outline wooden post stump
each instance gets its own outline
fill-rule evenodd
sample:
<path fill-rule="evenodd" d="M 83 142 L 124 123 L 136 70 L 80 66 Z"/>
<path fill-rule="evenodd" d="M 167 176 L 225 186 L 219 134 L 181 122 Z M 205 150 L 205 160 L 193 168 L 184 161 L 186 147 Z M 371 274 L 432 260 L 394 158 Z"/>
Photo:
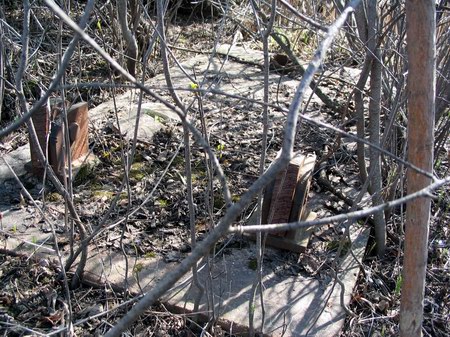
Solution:
<path fill-rule="evenodd" d="M 52 116 L 59 114 L 62 107 L 63 100 L 56 98 L 49 99 L 50 106 L 47 105 L 49 104 L 45 104 L 32 116 L 31 120 L 33 124 L 39 141 L 39 145 L 43 151 L 44 155 L 47 155 L 48 143 L 48 137 L 50 130 L 50 123 L 52 119 Z M 30 137 L 30 146 L 31 162 L 31 166 L 26 166 L 27 170 L 32 172 L 35 176 L 42 176 L 44 171 L 44 163 L 40 161 L 38 155 L 39 149 L 32 143 Z"/>
<path fill-rule="evenodd" d="M 33 122 L 39 139 L 40 145 L 44 153 L 48 155 L 48 162 L 61 180 L 67 163 L 67 159 L 63 150 L 64 132 L 61 110 L 62 102 L 60 99 L 54 99 L 50 101 L 51 107 L 44 105 L 40 111 L 33 118 Z M 88 154 L 88 104 L 84 101 L 71 106 L 67 112 L 67 116 L 70 144 L 71 161 L 74 161 L 83 157 Z M 31 170 L 35 175 L 42 176 L 44 168 L 43 164 L 37 158 L 37 149 L 31 145 Z"/>
<path fill-rule="evenodd" d="M 307 196 L 309 191 L 312 174 L 316 159 L 316 155 L 306 155 L 297 154 L 292 160 L 284 171 L 279 173 L 274 182 L 267 187 L 264 194 L 262 218 L 262 224 L 272 224 L 293 222 L 301 220 L 315 220 L 316 214 L 308 211 L 306 207 Z M 295 252 L 302 252 L 306 249 L 308 242 L 310 233 L 309 229 L 300 228 L 295 230 L 271 233 L 267 236 L 266 243 L 270 246 Z"/>
<path fill-rule="evenodd" d="M 72 162 L 84 156 L 88 153 L 88 104 L 85 102 L 81 102 L 71 106 L 67 113 L 67 117 L 70 145 L 70 152 Z M 51 124 L 51 127 L 49 141 L 49 161 L 59 178 L 61 179 L 63 175 L 63 171 L 66 167 L 67 161 L 66 155 L 63 150 L 64 132 L 62 117 L 58 116 Z"/>

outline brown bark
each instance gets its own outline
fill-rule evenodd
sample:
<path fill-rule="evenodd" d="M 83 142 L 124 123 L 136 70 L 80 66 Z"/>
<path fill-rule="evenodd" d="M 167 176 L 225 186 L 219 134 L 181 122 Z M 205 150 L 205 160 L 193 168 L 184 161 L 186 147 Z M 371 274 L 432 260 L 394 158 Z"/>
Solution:
<path fill-rule="evenodd" d="M 408 0 L 406 4 L 407 34 L 407 50 L 409 66 L 408 81 L 408 160 L 413 164 L 427 171 L 432 172 L 433 157 L 434 127 L 435 73 L 435 2 L 426 1 Z M 400 319 L 400 337 L 407 337 L 422 336 L 423 304 L 427 259 L 427 249 L 431 201 L 427 198 L 421 198 L 408 203 L 405 227 L 405 247 Z M 410 169 L 407 171 L 408 195 L 430 184 L 430 179 Z"/>
<path fill-rule="evenodd" d="M 129 28 L 127 16 L 127 0 L 117 0 L 118 19 L 122 32 L 123 37 L 126 43 L 126 50 L 125 54 L 127 58 L 126 60 L 127 68 L 130 74 L 134 77 L 136 74 L 136 65 L 138 52 L 138 48 L 135 36 L 133 32 Z M 132 17 L 133 21 L 135 21 L 135 17 Z"/>
<path fill-rule="evenodd" d="M 382 83 L 382 73 L 381 54 L 380 49 L 375 45 L 378 38 L 379 23 L 377 11 L 377 5 L 376 1 L 370 1 L 367 6 L 368 18 L 368 35 L 373 54 L 370 76 L 370 91 L 369 114 L 369 127 L 370 141 L 373 145 L 380 146 L 380 123 Z M 381 155 L 378 150 L 371 147 L 369 152 L 370 166 L 369 180 L 370 179 L 369 191 L 372 196 L 372 202 L 375 207 L 383 203 L 382 190 Z M 386 224 L 384 216 L 384 212 L 380 211 L 373 214 L 377 255 L 381 257 L 384 255 L 386 243 Z"/>
<path fill-rule="evenodd" d="M 371 72 L 370 85 L 371 86 L 370 93 L 369 113 L 370 139 L 371 143 L 380 147 L 380 122 L 381 100 L 382 75 L 381 54 L 379 49 L 375 49 L 375 58 L 373 59 Z M 381 157 L 379 151 L 373 148 L 370 148 L 370 174 L 369 172 L 370 183 L 369 192 L 371 193 L 373 206 L 377 206 L 383 203 L 382 190 Z M 384 254 L 386 246 L 386 224 L 383 211 L 375 212 L 373 218 L 374 222 L 375 236 L 377 255 L 381 258 Z"/>

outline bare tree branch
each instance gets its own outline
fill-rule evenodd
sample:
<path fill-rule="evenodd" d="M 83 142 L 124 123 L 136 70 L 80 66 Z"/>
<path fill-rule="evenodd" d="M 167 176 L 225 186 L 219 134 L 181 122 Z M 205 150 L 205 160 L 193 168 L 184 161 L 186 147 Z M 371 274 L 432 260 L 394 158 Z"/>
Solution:
<path fill-rule="evenodd" d="M 400 163 L 406 167 L 432 179 L 435 179 L 434 175 L 416 166 L 404 159 L 396 155 L 377 145 L 373 144 L 368 140 L 361 138 L 354 134 L 350 133 L 328 123 L 319 120 L 305 114 L 299 113 L 298 116 L 307 123 L 328 129 L 342 136 L 343 136 L 374 149 Z M 209 88 L 211 89 L 194 89 L 183 87 L 174 87 L 175 90 L 180 91 L 189 91 L 194 93 L 198 93 L 203 95 L 208 94 L 222 95 L 226 97 L 234 98 L 246 101 L 255 104 L 263 106 L 267 106 L 282 112 L 287 113 L 290 111 L 275 104 L 267 104 L 259 100 L 241 96 L 236 94 L 231 94 L 220 90 Z M 68 88 L 79 87 L 91 87 L 95 85 L 107 88 L 112 86 L 110 84 L 100 83 L 95 84 L 91 83 L 86 83 L 84 84 L 68 85 L 64 86 Z M 152 86 L 143 87 L 139 84 L 132 85 L 120 85 L 123 87 L 138 88 L 143 90 L 144 92 L 149 93 L 151 89 L 161 89 L 161 87 L 150 87 Z M 156 94 L 152 93 L 150 94 L 160 98 L 162 103 L 169 107 L 169 108 L 174 106 L 166 102 Z M 204 143 L 200 142 L 203 147 Z"/>
<path fill-rule="evenodd" d="M 240 225 L 231 227 L 228 231 L 230 233 L 244 233 L 267 232 L 272 232 L 292 230 L 302 228 L 306 228 L 316 226 L 320 226 L 329 224 L 338 223 L 345 221 L 363 218 L 371 215 L 377 212 L 393 208 L 419 198 L 434 198 L 432 192 L 445 185 L 450 183 L 450 177 L 449 177 L 436 181 L 436 182 L 421 190 L 407 196 L 375 206 L 361 210 L 356 211 L 316 220 L 312 221 L 302 221 L 290 223 L 278 224 L 267 224 L 259 226 L 255 225 L 244 226 Z"/>
<path fill-rule="evenodd" d="M 138 51 L 138 47 L 135 36 L 129 28 L 127 14 L 127 0 L 117 0 L 118 19 L 123 36 L 126 43 L 126 58 L 127 68 L 129 72 L 133 77 L 136 76 L 136 66 Z M 133 17 L 133 21 L 136 21 L 136 17 Z"/>
<path fill-rule="evenodd" d="M 315 28 L 326 32 L 328 28 L 315 21 L 309 17 L 299 12 L 295 7 L 285 0 L 280 0 L 281 4 L 290 10 L 290 11 L 301 19 L 309 24 Z"/>
<path fill-rule="evenodd" d="M 131 75 L 106 52 L 99 46 L 97 42 L 92 39 L 84 30 L 79 28 L 75 22 L 51 0 L 44 0 L 47 5 L 62 19 L 88 43 L 114 68 L 137 87 L 175 112 L 180 117 L 181 121 L 187 125 L 190 131 L 198 142 L 204 147 L 212 161 L 217 174 L 221 182 L 224 193 L 226 199 L 231 200 L 231 195 L 228 189 L 224 173 L 215 154 L 205 141 L 201 134 L 186 118 L 186 114 L 178 108 L 154 92 L 150 90 L 143 84 L 138 81 Z"/>

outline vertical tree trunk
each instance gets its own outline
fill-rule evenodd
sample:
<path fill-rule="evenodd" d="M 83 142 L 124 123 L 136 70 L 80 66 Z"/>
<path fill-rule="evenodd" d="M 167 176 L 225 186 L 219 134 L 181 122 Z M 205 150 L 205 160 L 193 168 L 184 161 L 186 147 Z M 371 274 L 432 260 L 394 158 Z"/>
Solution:
<path fill-rule="evenodd" d="M 3 101 L 5 85 L 5 68 L 4 59 L 6 55 L 3 44 L 3 40 L 1 37 L 0 42 L 0 123 L 2 120 L 2 115 Z M 1 24 L 0 27 L 0 36 L 3 36 L 3 29 Z"/>
<path fill-rule="evenodd" d="M 381 54 L 378 48 L 376 48 L 371 70 L 370 85 L 371 89 L 370 90 L 369 117 L 369 122 L 370 140 L 372 144 L 380 146 L 380 121 L 381 99 L 382 73 L 382 67 L 380 59 Z M 373 206 L 377 206 L 383 203 L 382 190 L 381 157 L 379 151 L 373 148 L 370 148 L 370 171 L 369 175 L 370 179 L 370 188 L 369 190 L 372 196 L 372 202 Z M 380 258 L 384 255 L 386 244 L 386 224 L 383 211 L 379 211 L 374 214 L 374 228 L 377 254 Z M 376 8 L 372 9 L 376 11 Z"/>
<path fill-rule="evenodd" d="M 380 121 L 381 99 L 382 75 L 381 53 L 377 44 L 379 25 L 377 11 L 377 4 L 376 0 L 369 0 L 364 2 L 364 6 L 360 6 L 355 14 L 359 35 L 362 41 L 366 42 L 366 58 L 358 81 L 355 87 L 354 93 L 356 117 L 357 129 L 357 136 L 363 140 L 365 137 L 365 126 L 366 122 L 363 98 L 365 85 L 370 75 L 369 130 L 371 143 L 380 147 Z M 381 193 L 382 187 L 381 166 L 380 155 L 379 151 L 371 148 L 369 153 L 370 165 L 370 172 L 368 176 L 366 165 L 366 147 L 364 143 L 357 142 L 357 159 L 362 184 L 370 178 L 369 192 L 372 196 L 372 202 L 374 206 L 382 204 L 383 200 Z M 374 226 L 377 255 L 381 257 L 384 253 L 386 244 L 386 226 L 384 212 L 378 212 L 374 214 Z"/>
<path fill-rule="evenodd" d="M 380 48 L 375 45 L 378 39 L 379 23 L 377 12 L 377 2 L 374 0 L 370 0 L 367 5 L 368 27 L 368 33 L 369 39 L 373 45 L 373 57 L 370 75 L 370 91 L 369 114 L 369 130 L 371 143 L 380 147 L 380 117 L 381 103 L 382 81 L 382 69 Z M 370 180 L 369 191 L 372 196 L 372 202 L 375 207 L 383 203 L 382 193 L 381 156 L 378 150 L 370 147 L 370 169 L 369 178 Z M 384 255 L 386 243 L 386 225 L 383 211 L 379 211 L 374 214 L 374 227 L 377 255 L 380 257 Z"/>
<path fill-rule="evenodd" d="M 127 58 L 126 60 L 127 68 L 128 72 L 134 77 L 136 74 L 136 65 L 138 52 L 138 48 L 137 44 L 136 39 L 133 32 L 129 28 L 127 14 L 128 16 L 127 3 L 128 0 L 117 0 L 118 19 L 121 29 L 123 37 L 126 43 L 126 50 L 125 54 Z M 137 18 L 132 18 L 134 22 Z"/>
<path fill-rule="evenodd" d="M 368 29 L 375 26 L 375 15 L 368 17 L 367 13 L 369 9 L 366 0 L 355 10 L 355 19 L 360 40 L 366 45 L 366 53 L 364 63 L 357 83 L 354 90 L 355 112 L 357 132 L 358 138 L 365 139 L 365 125 L 366 121 L 365 116 L 365 110 L 363 98 L 364 96 L 364 89 L 370 73 L 372 65 L 374 51 L 376 47 L 376 43 L 374 35 L 374 29 Z M 365 143 L 357 142 L 357 162 L 360 173 L 361 184 L 364 184 L 368 177 L 366 162 L 366 148 Z"/>
<path fill-rule="evenodd" d="M 435 3 L 430 1 L 407 0 L 406 5 L 407 35 L 407 50 L 409 66 L 408 83 L 408 160 L 413 164 L 427 171 L 432 173 L 433 157 L 433 144 L 435 85 Z M 400 320 L 400 337 L 406 337 L 422 336 L 421 332 L 423 316 L 423 302 L 427 260 L 428 235 L 431 200 L 421 198 L 407 204 L 405 236 L 405 247 Z M 412 193 L 429 185 L 430 179 L 408 168 L 407 176 L 408 194 Z"/>

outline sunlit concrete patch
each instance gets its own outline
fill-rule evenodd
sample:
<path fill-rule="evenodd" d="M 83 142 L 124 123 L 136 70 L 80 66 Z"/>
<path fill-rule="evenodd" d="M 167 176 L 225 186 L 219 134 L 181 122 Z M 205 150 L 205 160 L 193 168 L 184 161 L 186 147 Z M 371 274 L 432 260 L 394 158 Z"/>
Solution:
<path fill-rule="evenodd" d="M 325 277 L 310 277 L 299 274 L 295 275 L 279 271 L 284 259 L 275 250 L 268 248 L 263 269 L 263 299 L 265 315 L 264 327 L 262 327 L 262 306 L 258 290 L 253 305 L 249 305 L 254 282 L 258 276 L 249 263 L 255 256 L 256 247 L 251 241 L 250 246 L 241 249 L 233 248 L 211 260 L 212 269 L 210 271 L 204 261 L 199 264 L 199 278 L 202 285 L 207 289 L 201 298 L 196 312 L 194 303 L 198 297 L 198 289 L 192 285 L 192 273 L 186 275 L 160 300 L 177 313 L 199 314 L 200 318 L 215 317 L 230 332 L 240 335 L 247 335 L 249 323 L 249 310 L 254 310 L 255 329 L 263 332 L 268 336 L 337 336 L 344 322 L 346 313 L 342 304 L 348 305 L 368 239 L 369 230 L 365 228 L 354 228 L 352 236 L 352 245 L 353 255 L 347 253 L 340 262 L 338 275 L 344 287 L 337 283 L 331 274 Z M 161 257 L 143 258 L 128 257 L 128 270 L 123 255 L 113 251 L 108 254 L 92 252 L 89 257 L 86 275 L 98 282 L 111 282 L 136 293 L 146 292 L 152 289 L 165 274 L 176 268 L 177 263 L 166 263 Z"/>
<path fill-rule="evenodd" d="M 35 215 L 34 208 L 31 211 L 29 208 L 19 207 L 11 207 L 10 205 L 0 204 L 0 211 L 2 214 L 0 233 L 0 248 L 11 250 L 17 252 L 25 253 L 31 257 L 35 254 L 55 255 L 55 251 L 53 247 L 53 242 L 52 235 L 47 232 L 42 231 L 39 221 L 39 216 Z"/>
<path fill-rule="evenodd" d="M 204 292 L 198 311 L 202 313 L 215 313 L 216 317 L 220 317 L 230 330 L 235 323 L 235 332 L 246 334 L 248 328 L 249 310 L 254 310 L 254 318 L 255 328 L 271 336 L 337 336 L 347 315 L 341 303 L 349 304 L 350 298 L 359 270 L 360 263 L 365 250 L 368 237 L 368 229 L 354 230 L 352 246 L 354 257 L 348 253 L 341 262 L 338 275 L 345 289 L 335 282 L 333 277 L 321 279 L 299 275 L 285 275 L 273 271 L 277 269 L 277 264 L 283 264 L 282 259 L 265 261 L 263 269 L 263 299 L 265 315 L 265 323 L 262 329 L 262 312 L 261 299 L 257 290 L 254 306 L 249 306 L 253 283 L 256 278 L 256 272 L 249 267 L 249 262 L 255 255 L 255 248 L 252 242 L 251 248 L 239 249 L 232 249 L 230 254 L 224 255 L 215 259 L 213 268 L 210 273 L 205 266 L 199 273 L 202 285 L 211 285 L 214 294 Z M 188 312 L 193 311 L 195 300 L 197 296 L 197 289 L 186 281 L 181 283 L 184 287 L 176 287 L 162 299 L 168 303 Z M 272 249 L 268 249 L 271 255 L 275 253 Z"/>
<path fill-rule="evenodd" d="M 18 176 L 24 175 L 26 173 L 25 164 L 31 160 L 30 147 L 28 143 L 7 154 L 0 159 L 0 185 L 6 180 L 14 178 L 14 175 L 5 163 L 5 161 L 7 162 Z"/>
<path fill-rule="evenodd" d="M 255 247 L 252 241 L 249 247 L 229 249 L 226 254 L 222 254 L 213 258 L 211 272 L 204 262 L 199 264 L 200 270 L 199 275 L 200 281 L 209 291 L 204 293 L 199 303 L 198 312 L 205 317 L 214 313 L 218 320 L 228 331 L 245 336 L 248 330 L 248 314 L 250 309 L 254 311 L 255 328 L 269 336 L 337 336 L 346 316 L 341 299 L 347 306 L 359 271 L 359 265 L 365 250 L 369 231 L 365 229 L 354 229 L 352 236 L 353 257 L 350 253 L 343 258 L 339 267 L 339 277 L 346 289 L 335 283 L 332 276 L 318 278 L 279 272 L 279 266 L 283 264 L 282 255 L 278 256 L 275 250 L 268 248 L 263 270 L 263 299 L 265 314 L 265 324 L 262 328 L 262 314 L 261 299 L 257 290 L 254 306 L 249 306 L 253 283 L 257 275 L 249 263 L 255 256 Z M 109 250 L 98 251 L 91 247 L 85 273 L 89 281 L 101 284 L 111 284 L 135 293 L 141 293 L 151 290 L 166 273 L 170 273 L 179 263 L 168 263 L 160 256 L 143 257 L 125 256 L 117 251 Z M 27 253 L 31 256 L 37 253 L 55 256 L 50 236 L 29 225 L 33 220 L 29 213 L 23 210 L 16 211 L 7 211 L 3 206 L 4 216 L 3 223 L 5 232 L 11 233 L 7 240 L 3 237 L 2 242 L 3 248 Z M 180 313 L 194 313 L 194 303 L 198 293 L 196 288 L 192 286 L 192 276 L 189 272 L 160 300 L 173 310 Z M 21 223 L 20 228 L 12 229 L 15 223 Z"/>
<path fill-rule="evenodd" d="M 146 102 L 141 105 L 141 113 L 153 117 L 157 122 L 164 123 L 169 121 L 176 122 L 180 120 L 180 118 L 173 110 L 169 108 L 165 105 L 161 103 L 153 102 L 152 103 Z"/>

